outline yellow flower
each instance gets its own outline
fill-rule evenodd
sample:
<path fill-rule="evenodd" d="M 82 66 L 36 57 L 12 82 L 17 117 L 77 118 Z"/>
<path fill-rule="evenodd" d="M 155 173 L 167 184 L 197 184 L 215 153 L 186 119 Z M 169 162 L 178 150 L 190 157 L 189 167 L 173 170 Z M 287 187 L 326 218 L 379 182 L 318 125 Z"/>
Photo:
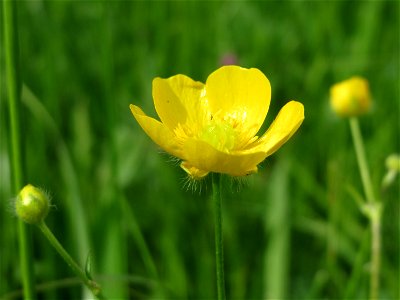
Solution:
<path fill-rule="evenodd" d="M 339 115 L 344 117 L 348 117 L 357 116 L 366 113 L 370 109 L 371 103 L 370 94 L 368 85 L 368 81 L 363 78 L 359 77 L 353 77 L 349 79 L 336 84 L 331 87 L 330 92 L 331 98 L 330 96 L 331 105 L 334 111 Z"/>
<path fill-rule="evenodd" d="M 271 89 L 269 81 L 261 71 L 255 68 L 247 69 L 236 66 L 224 66 L 212 73 L 207 79 L 205 84 L 194 80 L 184 75 L 177 75 L 166 79 L 154 78 L 152 91 L 155 107 L 161 122 L 146 115 L 138 106 L 130 105 L 131 112 L 140 125 L 153 141 L 167 152 L 182 160 L 181 167 L 194 179 L 202 178 L 210 172 L 223 173 L 235 176 L 243 176 L 257 171 L 257 165 L 281 147 L 295 132 L 301 124 L 304 118 L 304 108 L 302 104 L 292 100 L 284 106 L 268 130 L 260 138 L 256 135 L 263 123 L 269 108 L 271 93 Z"/>

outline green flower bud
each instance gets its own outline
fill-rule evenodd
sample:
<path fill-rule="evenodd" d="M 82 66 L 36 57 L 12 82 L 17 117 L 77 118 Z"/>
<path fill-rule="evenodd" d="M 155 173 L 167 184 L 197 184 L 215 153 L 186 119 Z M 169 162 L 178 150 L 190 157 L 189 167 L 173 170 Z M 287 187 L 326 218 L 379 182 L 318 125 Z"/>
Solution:
<path fill-rule="evenodd" d="M 395 180 L 397 175 L 400 171 L 400 155 L 398 154 L 392 154 L 387 157 L 387 158 L 385 162 L 386 167 L 388 171 L 387 172 L 382 181 L 382 188 L 385 189 L 395 182 Z"/>
<path fill-rule="evenodd" d="M 17 197 L 15 205 L 16 211 L 17 216 L 25 222 L 31 224 L 38 224 L 45 219 L 49 211 L 50 203 L 48 196 L 40 189 L 28 184 L 21 190 Z"/>
<path fill-rule="evenodd" d="M 400 172 L 400 155 L 398 154 L 390 154 L 392 155 L 388 156 L 385 163 L 388 170 L 392 170 L 396 172 Z"/>

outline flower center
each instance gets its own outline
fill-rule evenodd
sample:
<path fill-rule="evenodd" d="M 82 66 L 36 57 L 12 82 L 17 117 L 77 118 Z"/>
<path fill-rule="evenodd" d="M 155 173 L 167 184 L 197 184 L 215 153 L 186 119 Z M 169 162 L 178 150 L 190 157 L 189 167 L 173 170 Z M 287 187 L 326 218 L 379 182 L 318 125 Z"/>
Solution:
<path fill-rule="evenodd" d="M 204 127 L 199 136 L 200 140 L 202 140 L 213 146 L 215 148 L 221 151 L 229 151 L 233 149 L 235 145 L 236 134 L 233 128 L 230 124 L 219 122 L 214 122 Z"/>

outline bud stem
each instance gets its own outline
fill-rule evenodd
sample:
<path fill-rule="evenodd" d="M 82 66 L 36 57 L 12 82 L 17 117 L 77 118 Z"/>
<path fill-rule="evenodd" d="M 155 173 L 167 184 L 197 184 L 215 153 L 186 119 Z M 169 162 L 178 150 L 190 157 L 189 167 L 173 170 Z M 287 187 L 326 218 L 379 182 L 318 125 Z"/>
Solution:
<path fill-rule="evenodd" d="M 212 184 L 213 194 L 212 194 L 214 205 L 214 213 L 215 239 L 216 261 L 217 289 L 218 293 L 218 300 L 222 300 L 226 299 L 225 292 L 224 268 L 223 249 L 222 219 L 221 205 L 222 199 L 221 193 L 221 189 L 222 175 L 214 173 L 212 175 Z"/>
<path fill-rule="evenodd" d="M 61 256 L 70 267 L 75 274 L 76 274 L 91 291 L 95 298 L 100 300 L 105 299 L 101 292 L 100 286 L 94 281 L 88 278 L 86 274 L 73 259 L 60 243 L 47 226 L 44 221 L 43 221 L 38 224 L 39 228 L 55 249 Z"/>

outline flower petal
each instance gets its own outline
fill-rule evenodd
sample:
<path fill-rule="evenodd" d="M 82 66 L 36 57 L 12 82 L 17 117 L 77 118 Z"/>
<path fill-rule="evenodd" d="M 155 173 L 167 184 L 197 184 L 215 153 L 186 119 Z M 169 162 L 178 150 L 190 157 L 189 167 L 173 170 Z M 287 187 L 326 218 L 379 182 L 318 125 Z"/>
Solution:
<path fill-rule="evenodd" d="M 130 108 L 133 115 L 139 124 L 149 137 L 159 146 L 164 150 L 169 153 L 177 157 L 181 157 L 181 149 L 180 144 L 176 138 L 175 134 L 159 121 L 148 116 L 137 106 L 131 104 Z"/>
<path fill-rule="evenodd" d="M 255 68 L 247 69 L 236 66 L 224 66 L 212 73 L 208 78 L 206 82 L 206 91 L 211 113 L 221 118 L 230 122 L 233 127 L 240 126 L 239 131 L 248 133 L 249 140 L 258 132 L 263 123 L 269 108 L 271 93 L 271 87 L 269 81 L 261 71 Z"/>
<path fill-rule="evenodd" d="M 209 172 L 225 173 L 234 176 L 243 176 L 257 171 L 257 165 L 266 158 L 266 154 L 262 152 L 242 153 L 244 152 L 229 153 L 218 150 L 206 142 L 197 139 L 189 138 L 183 144 L 182 150 L 185 155 L 184 161 L 185 159 L 188 165 L 195 167 L 195 168 Z"/>
<path fill-rule="evenodd" d="M 281 147 L 296 131 L 300 126 L 304 118 L 304 106 L 300 102 L 294 101 L 290 101 L 281 109 L 277 116 L 264 135 L 248 147 L 244 152 L 259 152 L 261 151 L 267 154 L 267 156 L 271 155 Z"/>
<path fill-rule="evenodd" d="M 170 130 L 174 130 L 178 124 L 184 124 L 188 121 L 198 122 L 198 114 L 201 109 L 202 104 L 201 99 L 203 98 L 201 95 L 204 87 L 203 83 L 195 81 L 184 75 L 176 75 L 167 79 L 157 78 L 153 79 L 153 85 L 152 92 L 156 111 L 160 118 L 163 124 L 165 124 Z"/>

